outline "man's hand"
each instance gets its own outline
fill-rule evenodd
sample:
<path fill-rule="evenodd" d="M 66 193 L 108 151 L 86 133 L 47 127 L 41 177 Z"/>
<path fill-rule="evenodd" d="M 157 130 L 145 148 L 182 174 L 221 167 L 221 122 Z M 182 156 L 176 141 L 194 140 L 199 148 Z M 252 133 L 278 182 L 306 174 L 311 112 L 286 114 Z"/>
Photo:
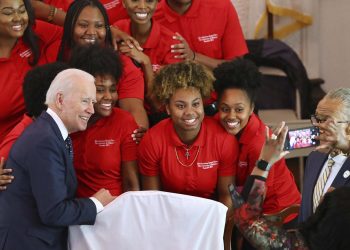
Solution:
<path fill-rule="evenodd" d="M 9 174 L 12 173 L 12 169 L 4 169 L 5 162 L 4 157 L 1 157 L 0 164 L 0 191 L 6 189 L 8 184 L 10 184 L 14 178 L 15 177 Z"/>
<path fill-rule="evenodd" d="M 336 123 L 333 119 L 329 118 L 323 123 L 316 123 L 312 125 L 318 127 L 320 131 L 320 135 L 316 139 L 320 140 L 321 145 L 315 148 L 318 152 L 328 153 L 335 149 L 339 149 L 345 153 L 350 153 L 350 145 L 349 124 L 340 123 Z"/>
<path fill-rule="evenodd" d="M 95 198 L 104 206 L 108 205 L 109 203 L 113 201 L 116 197 L 111 195 L 109 191 L 103 188 L 93 195 L 94 199 Z"/>

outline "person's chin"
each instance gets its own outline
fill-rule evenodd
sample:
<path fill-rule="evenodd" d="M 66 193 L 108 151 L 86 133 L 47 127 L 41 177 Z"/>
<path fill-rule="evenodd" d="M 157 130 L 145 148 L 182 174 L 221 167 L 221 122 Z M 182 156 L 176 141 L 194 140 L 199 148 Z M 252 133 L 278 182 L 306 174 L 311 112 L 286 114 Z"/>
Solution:
<path fill-rule="evenodd" d="M 108 110 L 99 110 L 95 112 L 101 117 L 107 117 L 111 115 L 112 111 L 112 109 Z"/>

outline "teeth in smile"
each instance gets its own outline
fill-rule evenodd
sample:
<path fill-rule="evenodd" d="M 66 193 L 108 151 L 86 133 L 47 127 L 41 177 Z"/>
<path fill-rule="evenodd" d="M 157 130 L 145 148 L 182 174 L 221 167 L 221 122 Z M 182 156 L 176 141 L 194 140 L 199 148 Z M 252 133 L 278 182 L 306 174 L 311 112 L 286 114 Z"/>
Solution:
<path fill-rule="evenodd" d="M 106 108 L 111 108 L 113 106 L 110 104 L 102 104 L 100 105 Z"/>
<path fill-rule="evenodd" d="M 194 123 L 196 119 L 191 119 L 189 120 L 185 120 L 185 123 L 188 124 L 193 124 Z"/>
<path fill-rule="evenodd" d="M 235 121 L 237 122 L 227 122 L 227 124 L 228 126 L 234 128 L 232 127 L 237 127 L 239 124 L 239 122 Z"/>
<path fill-rule="evenodd" d="M 135 13 L 138 18 L 142 18 L 142 19 L 146 18 L 148 14 L 146 13 Z"/>
<path fill-rule="evenodd" d="M 22 29 L 22 25 L 15 25 L 11 27 L 13 28 L 12 29 L 16 31 L 18 31 Z"/>
<path fill-rule="evenodd" d="M 96 42 L 96 39 L 84 39 L 86 42 L 91 43 L 92 43 L 92 44 Z"/>
<path fill-rule="evenodd" d="M 89 117 L 81 116 L 80 118 L 85 121 L 88 121 L 89 119 Z"/>

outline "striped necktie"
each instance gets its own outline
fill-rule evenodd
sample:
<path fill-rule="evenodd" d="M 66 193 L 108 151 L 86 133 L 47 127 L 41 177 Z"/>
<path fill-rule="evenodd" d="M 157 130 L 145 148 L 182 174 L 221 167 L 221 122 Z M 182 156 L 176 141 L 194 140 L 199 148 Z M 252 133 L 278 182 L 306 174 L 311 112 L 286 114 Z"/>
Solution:
<path fill-rule="evenodd" d="M 65 141 L 65 145 L 68 153 L 71 158 L 72 162 L 73 160 L 73 147 L 71 138 L 68 136 Z"/>
<path fill-rule="evenodd" d="M 323 172 L 320 175 L 315 186 L 313 196 L 313 211 L 314 213 L 319 204 L 323 195 L 324 189 L 327 181 L 331 172 L 333 166 L 335 162 L 333 158 L 337 155 L 332 152 L 328 160 L 327 165 Z"/>

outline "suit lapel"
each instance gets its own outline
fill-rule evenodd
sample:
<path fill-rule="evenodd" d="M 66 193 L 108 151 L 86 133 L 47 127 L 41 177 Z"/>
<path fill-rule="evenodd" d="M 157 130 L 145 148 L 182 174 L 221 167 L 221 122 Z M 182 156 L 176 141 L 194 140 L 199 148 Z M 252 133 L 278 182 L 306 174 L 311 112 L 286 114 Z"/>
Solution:
<path fill-rule="evenodd" d="M 343 186 L 350 181 L 350 157 L 348 157 L 342 166 L 334 180 L 331 186 L 336 188 L 339 187 Z"/>
<path fill-rule="evenodd" d="M 71 190 L 74 196 L 75 193 L 77 184 L 77 181 L 74 168 L 73 163 L 66 148 L 65 142 L 59 129 L 58 126 L 51 116 L 46 112 L 45 111 L 41 114 L 40 118 L 41 117 L 47 121 L 50 125 L 56 136 L 58 140 L 65 157 L 64 158 L 66 169 L 66 182 L 68 187 L 73 189 Z"/>

